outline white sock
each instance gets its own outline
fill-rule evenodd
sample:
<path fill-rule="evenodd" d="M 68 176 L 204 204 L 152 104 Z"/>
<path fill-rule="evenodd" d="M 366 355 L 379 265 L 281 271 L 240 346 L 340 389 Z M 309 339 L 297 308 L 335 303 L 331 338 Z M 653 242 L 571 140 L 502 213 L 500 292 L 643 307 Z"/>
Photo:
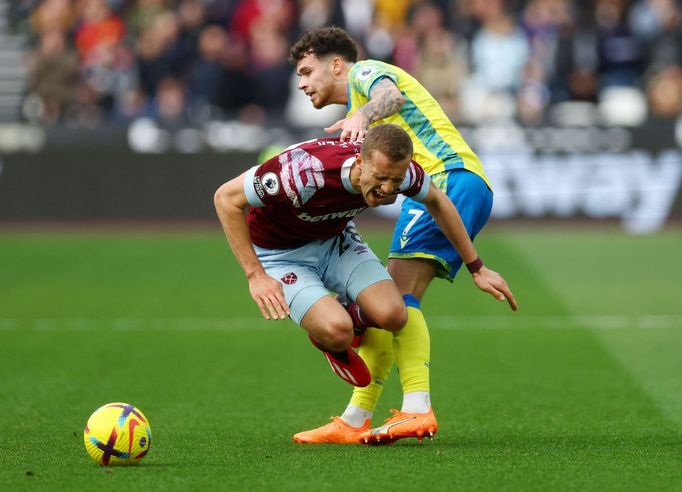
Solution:
<path fill-rule="evenodd" d="M 426 413 L 431 409 L 430 393 L 427 391 L 418 391 L 414 392 L 404 393 L 403 398 L 403 402 L 401 411 L 413 413 Z"/>
<path fill-rule="evenodd" d="M 352 427 L 359 428 L 363 426 L 366 419 L 371 419 L 373 415 L 372 411 L 359 407 L 352 405 L 348 405 L 341 417 L 342 420 L 347 424 Z"/>

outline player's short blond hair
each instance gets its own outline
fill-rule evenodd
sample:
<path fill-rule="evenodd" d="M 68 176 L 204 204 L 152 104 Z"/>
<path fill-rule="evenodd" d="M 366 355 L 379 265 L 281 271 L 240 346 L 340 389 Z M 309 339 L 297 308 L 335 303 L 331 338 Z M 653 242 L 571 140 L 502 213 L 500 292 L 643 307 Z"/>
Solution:
<path fill-rule="evenodd" d="M 364 141 L 362 145 L 361 152 L 363 159 L 370 157 L 373 151 L 377 151 L 384 155 L 392 162 L 397 162 L 412 158 L 413 152 L 413 144 L 411 139 L 407 132 L 399 126 L 391 123 L 385 123 L 371 128 L 364 137 Z"/>

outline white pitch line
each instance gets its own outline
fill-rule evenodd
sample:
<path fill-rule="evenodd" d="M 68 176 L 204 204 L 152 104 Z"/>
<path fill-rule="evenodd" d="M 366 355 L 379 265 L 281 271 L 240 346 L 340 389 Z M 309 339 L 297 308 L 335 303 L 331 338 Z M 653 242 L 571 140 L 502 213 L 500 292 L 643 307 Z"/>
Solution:
<path fill-rule="evenodd" d="M 479 316 L 427 316 L 427 322 L 436 329 L 448 330 L 453 329 L 518 329 L 522 328 L 543 329 L 569 329 L 584 328 L 606 330 L 631 329 L 682 329 L 682 315 L 662 315 L 658 314 L 636 315 L 616 315 L 610 314 L 588 315 L 544 315 L 538 316 L 513 314 L 508 316 L 483 315 Z"/>
<path fill-rule="evenodd" d="M 273 330 L 285 326 L 285 324 L 273 322 L 266 326 L 267 321 L 261 318 L 252 318 L 199 318 L 195 319 L 187 318 L 110 318 L 106 319 L 90 318 L 41 318 L 29 320 L 8 318 L 0 319 L 0 331 L 12 331 L 27 328 L 37 332 L 60 331 L 88 331 L 106 329 L 117 331 L 133 331 L 146 330 L 169 331 L 221 331 L 228 332 L 233 331 Z"/>
<path fill-rule="evenodd" d="M 432 330 L 473 330 L 484 329 L 499 330 L 540 329 L 551 330 L 574 329 L 616 330 L 623 329 L 682 329 L 682 315 L 672 315 L 652 314 L 631 316 L 606 314 L 592 315 L 544 315 L 538 316 L 513 314 L 504 316 L 486 315 L 457 315 L 431 316 L 427 315 L 427 322 Z M 115 331 L 137 331 L 146 330 L 182 332 L 205 331 L 228 332 L 264 331 L 286 329 L 293 323 L 285 322 L 268 321 L 258 317 L 244 317 L 242 318 L 153 318 L 118 318 L 108 319 L 86 318 L 55 318 L 25 319 L 0 318 L 0 332 L 10 332 L 28 329 L 37 332 L 70 331 L 90 331 L 107 329 Z"/>

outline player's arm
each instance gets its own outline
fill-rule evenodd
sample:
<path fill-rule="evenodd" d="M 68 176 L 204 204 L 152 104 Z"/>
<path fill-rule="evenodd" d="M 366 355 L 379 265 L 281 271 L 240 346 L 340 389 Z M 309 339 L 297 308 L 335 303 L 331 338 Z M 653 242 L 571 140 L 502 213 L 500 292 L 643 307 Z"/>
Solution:
<path fill-rule="evenodd" d="M 251 295 L 266 319 L 270 319 L 270 317 L 284 319 L 290 312 L 286 302 L 281 284 L 266 273 L 253 248 L 250 238 L 245 215 L 245 210 L 249 205 L 244 189 L 244 181 L 246 172 L 221 186 L 214 195 L 214 202 L 216 210 L 231 249 L 236 259 L 246 274 Z"/>
<path fill-rule="evenodd" d="M 362 139 L 366 133 L 371 123 L 382 119 L 392 115 L 398 112 L 406 100 L 404 96 L 393 81 L 387 77 L 383 77 L 374 85 L 369 95 L 369 100 L 366 104 L 362 106 L 349 117 L 339 120 L 331 126 L 325 129 L 326 132 L 333 133 L 341 130 L 340 139 L 343 141 L 347 136 L 351 142 Z"/>
<path fill-rule="evenodd" d="M 501 301 L 507 300 L 512 310 L 516 310 L 518 306 L 511 291 L 503 277 L 498 273 L 485 267 L 480 259 L 456 208 L 450 199 L 431 182 L 429 189 L 423 202 L 443 233 L 455 248 L 471 273 L 475 284 L 482 290 L 489 293 Z"/>

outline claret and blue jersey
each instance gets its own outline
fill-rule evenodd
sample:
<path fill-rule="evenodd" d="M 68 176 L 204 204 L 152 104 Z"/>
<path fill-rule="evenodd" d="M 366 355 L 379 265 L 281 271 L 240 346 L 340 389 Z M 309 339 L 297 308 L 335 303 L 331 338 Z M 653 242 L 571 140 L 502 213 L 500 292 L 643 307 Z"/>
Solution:
<path fill-rule="evenodd" d="M 340 142 L 338 138 L 314 139 L 295 145 L 262 164 L 247 171 L 244 182 L 244 192 L 251 207 L 247 219 L 252 242 L 260 247 L 282 249 L 299 247 L 309 241 L 328 239 L 341 233 L 352 218 L 368 207 L 361 192 L 354 189 L 350 178 L 351 168 L 360 149 L 360 142 Z M 419 201 L 426 197 L 431 179 L 418 164 L 411 162 L 408 166 L 405 177 L 398 192 Z"/>

